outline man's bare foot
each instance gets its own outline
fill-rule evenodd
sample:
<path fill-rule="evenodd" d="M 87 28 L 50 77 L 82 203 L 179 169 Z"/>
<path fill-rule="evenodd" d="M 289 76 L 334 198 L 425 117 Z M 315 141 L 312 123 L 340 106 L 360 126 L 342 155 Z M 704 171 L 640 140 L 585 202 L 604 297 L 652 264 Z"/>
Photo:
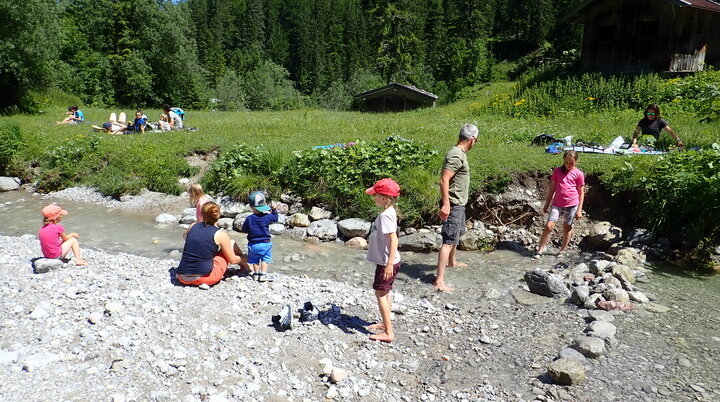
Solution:
<path fill-rule="evenodd" d="M 76 265 L 79 266 L 87 266 L 88 264 L 85 260 L 79 259 L 80 260 L 76 260 Z"/>
<path fill-rule="evenodd" d="M 366 327 L 369 330 L 380 330 L 384 331 L 385 329 L 385 325 L 382 323 L 374 323 L 376 324 L 372 324 Z"/>
<path fill-rule="evenodd" d="M 465 263 L 455 261 L 454 263 L 452 262 L 447 265 L 450 267 L 455 267 L 462 268 L 469 267 L 469 265 Z"/>
<path fill-rule="evenodd" d="M 438 291 L 453 291 L 454 289 L 455 288 L 450 287 L 443 283 L 441 284 L 436 283 L 434 286 Z"/>
<path fill-rule="evenodd" d="M 384 342 L 392 342 L 395 338 L 394 334 L 388 334 L 385 332 L 383 332 L 378 334 L 372 335 L 368 338 L 371 340 L 378 340 Z"/>

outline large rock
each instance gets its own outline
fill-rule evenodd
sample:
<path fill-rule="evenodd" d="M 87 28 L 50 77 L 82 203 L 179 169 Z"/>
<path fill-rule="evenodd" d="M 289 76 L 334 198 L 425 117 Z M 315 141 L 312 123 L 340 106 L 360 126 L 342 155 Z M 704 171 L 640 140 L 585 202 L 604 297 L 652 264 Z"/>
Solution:
<path fill-rule="evenodd" d="M 531 292 L 545 296 L 558 298 L 570 296 L 570 292 L 560 276 L 539 270 L 525 272 L 524 278 Z"/>
<path fill-rule="evenodd" d="M 631 267 L 636 267 L 643 264 L 646 260 L 646 256 L 644 252 L 636 248 L 630 247 L 626 247 L 618 250 L 618 251 L 614 259 L 618 264 L 625 265 Z"/>
<path fill-rule="evenodd" d="M 571 298 L 571 302 L 576 305 L 580 306 L 584 305 L 585 300 L 590 296 L 590 287 L 585 285 L 580 285 L 582 286 L 577 286 L 573 288 Z"/>
<path fill-rule="evenodd" d="M 574 359 L 579 361 L 582 362 L 586 361 L 586 357 L 575 349 L 567 347 L 559 351 L 559 357 L 557 358 L 565 358 Z"/>
<path fill-rule="evenodd" d="M 307 234 L 312 237 L 316 237 L 324 241 L 331 241 L 337 239 L 338 231 L 337 224 L 333 221 L 329 219 L 323 219 L 312 222 L 307 230 Z"/>
<path fill-rule="evenodd" d="M 583 365 L 579 360 L 568 358 L 561 358 L 551 363 L 548 368 L 548 373 L 554 382 L 563 385 L 574 385 L 582 383 L 586 378 L 585 369 Z"/>
<path fill-rule="evenodd" d="M 596 309 L 598 303 L 605 300 L 602 296 L 601 294 L 591 294 L 585 301 L 583 305 L 583 307 L 584 307 L 588 309 Z"/>
<path fill-rule="evenodd" d="M 656 238 L 655 234 L 646 229 L 642 228 L 634 228 L 627 234 L 626 243 L 632 247 L 635 247 L 643 245 L 647 246 L 651 245 L 655 242 Z"/>
<path fill-rule="evenodd" d="M 293 227 L 310 227 L 310 221 L 308 215 L 301 213 L 295 213 L 287 218 L 287 224 Z"/>
<path fill-rule="evenodd" d="M 611 271 L 614 277 L 622 281 L 627 281 L 632 284 L 636 283 L 636 278 L 633 270 L 629 267 L 625 265 L 618 265 L 613 266 Z"/>
<path fill-rule="evenodd" d="M 58 259 L 53 259 L 41 258 L 34 261 L 33 265 L 35 273 L 45 273 L 64 267 L 64 262 Z"/>
<path fill-rule="evenodd" d="M 639 303 L 646 303 L 650 302 L 650 299 L 643 292 L 639 291 L 631 291 L 629 292 L 628 292 L 630 299 Z"/>
<path fill-rule="evenodd" d="M 442 241 L 440 236 L 432 232 L 420 232 L 420 231 L 414 234 L 400 237 L 398 248 L 402 251 L 422 251 L 427 252 L 439 249 Z"/>
<path fill-rule="evenodd" d="M 164 213 L 159 215 L 155 218 L 155 222 L 158 224 L 167 224 L 176 223 L 178 222 L 178 218 L 174 215 L 166 213 Z"/>
<path fill-rule="evenodd" d="M 608 334 L 612 336 L 616 334 L 617 330 L 616 326 L 611 323 L 607 321 L 600 320 L 596 320 L 589 323 L 586 329 L 591 335 L 598 336 L 594 334 Z"/>
<path fill-rule="evenodd" d="M 233 229 L 239 232 L 243 231 L 242 230 L 242 227 L 245 221 L 245 220 L 248 216 L 254 214 L 251 212 L 244 212 L 237 215 L 236 215 L 233 221 Z"/>
<path fill-rule="evenodd" d="M 220 207 L 221 215 L 226 218 L 235 218 L 238 214 L 249 211 L 246 204 L 239 202 L 228 196 L 222 198 L 219 205 Z"/>
<path fill-rule="evenodd" d="M 603 294 L 603 297 L 608 301 L 613 301 L 622 303 L 625 302 L 629 302 L 630 300 L 628 292 L 623 289 L 611 287 L 606 290 Z"/>
<path fill-rule="evenodd" d="M 339 221 L 337 225 L 339 230 L 346 238 L 350 238 L 359 237 L 367 238 L 371 227 L 371 223 L 362 219 L 356 218 L 351 218 Z"/>
<path fill-rule="evenodd" d="M 346 247 L 347 246 L 353 248 L 363 249 L 367 247 L 368 243 L 363 237 L 354 237 L 345 242 Z"/>
<path fill-rule="evenodd" d="M 323 209 L 315 206 L 314 205 L 311 209 L 310 213 L 308 214 L 310 219 L 314 221 L 328 219 L 332 218 L 332 212 Z"/>
<path fill-rule="evenodd" d="M 492 239 L 492 236 L 488 236 L 484 228 L 482 230 L 478 230 L 474 229 L 469 231 L 464 235 L 460 238 L 460 242 L 458 246 L 458 249 L 471 251 L 476 250 L 483 249 L 487 248 L 489 244 Z"/>
<path fill-rule="evenodd" d="M 0 177 L 0 192 L 11 191 L 17 190 L 19 187 L 19 182 L 17 179 L 9 177 Z"/>
<path fill-rule="evenodd" d="M 598 357 L 604 354 L 606 350 L 606 346 L 605 341 L 599 338 L 595 337 L 585 336 L 581 336 L 573 343 L 572 347 L 587 357 L 594 358 Z"/>
<path fill-rule="evenodd" d="M 269 229 L 271 234 L 274 235 L 281 235 L 286 229 L 284 225 L 279 223 L 274 223 L 269 225 Z"/>
<path fill-rule="evenodd" d="M 591 226 L 589 237 L 588 235 L 588 240 L 591 246 L 597 250 L 607 250 L 613 244 L 622 240 L 622 229 L 614 226 L 609 222 L 599 222 Z"/>
<path fill-rule="evenodd" d="M 196 222 L 197 218 L 196 217 L 196 208 L 187 208 L 183 210 L 182 215 L 179 221 L 180 224 L 191 224 L 195 222 Z"/>
<path fill-rule="evenodd" d="M 606 260 L 591 260 L 589 264 L 589 269 L 591 273 L 597 276 L 601 276 L 605 273 L 606 269 L 610 266 L 611 262 Z"/>
<path fill-rule="evenodd" d="M 234 220 L 233 218 L 224 218 L 224 217 L 219 219 L 217 224 L 220 228 L 228 230 L 233 230 Z"/>

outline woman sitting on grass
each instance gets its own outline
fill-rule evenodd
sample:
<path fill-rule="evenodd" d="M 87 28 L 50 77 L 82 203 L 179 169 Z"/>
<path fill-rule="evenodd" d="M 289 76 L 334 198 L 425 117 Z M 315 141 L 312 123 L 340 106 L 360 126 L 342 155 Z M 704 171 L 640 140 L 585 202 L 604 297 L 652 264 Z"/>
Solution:
<path fill-rule="evenodd" d="M 668 122 L 660 117 L 660 112 L 658 104 L 651 104 L 646 107 L 643 119 L 640 120 L 633 133 L 632 138 L 632 148 L 638 148 L 638 138 L 646 135 L 654 137 L 651 144 L 656 148 L 658 147 L 654 144 L 657 144 L 660 137 L 661 131 L 665 131 L 671 135 L 676 142 L 677 147 L 683 147 L 684 143 L 668 124 Z"/>
<path fill-rule="evenodd" d="M 58 124 L 76 124 L 84 122 L 84 116 L 83 112 L 79 110 L 78 106 L 73 105 L 68 108 L 67 117 L 60 121 L 55 122 Z"/>

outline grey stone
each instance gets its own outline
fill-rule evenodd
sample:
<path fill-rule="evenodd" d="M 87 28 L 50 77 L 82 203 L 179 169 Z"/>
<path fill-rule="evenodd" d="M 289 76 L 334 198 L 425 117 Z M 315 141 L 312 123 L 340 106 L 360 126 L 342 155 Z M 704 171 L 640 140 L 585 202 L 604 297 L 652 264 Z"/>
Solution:
<path fill-rule="evenodd" d="M 338 232 L 337 224 L 333 221 L 329 219 L 320 219 L 312 222 L 307 230 L 308 236 L 316 237 L 319 239 L 326 241 L 331 241 L 337 238 Z"/>
<path fill-rule="evenodd" d="M 664 313 L 669 312 L 670 308 L 663 305 L 657 303 L 649 302 L 650 303 L 645 303 L 641 305 L 648 311 L 658 313 Z"/>
<path fill-rule="evenodd" d="M 345 242 L 346 247 L 347 246 L 353 248 L 363 249 L 367 247 L 368 244 L 366 240 L 362 237 L 354 237 Z"/>
<path fill-rule="evenodd" d="M 348 372 L 345 370 L 340 368 L 334 367 L 331 372 L 330 377 L 331 381 L 336 384 L 341 382 L 348 376 Z"/>
<path fill-rule="evenodd" d="M 97 312 L 97 311 L 89 314 L 87 318 L 88 322 L 92 323 L 90 324 L 95 324 L 99 323 L 102 319 L 103 318 L 103 314 L 101 312 Z"/>
<path fill-rule="evenodd" d="M 643 292 L 639 291 L 630 291 L 628 293 L 630 300 L 635 301 L 641 303 L 646 303 L 650 302 L 650 300 Z"/>
<path fill-rule="evenodd" d="M 33 264 L 36 273 L 45 273 L 64 267 L 63 261 L 56 259 L 51 259 L 41 258 L 34 261 Z"/>
<path fill-rule="evenodd" d="M 599 294 L 595 293 L 596 294 L 591 294 L 585 301 L 583 305 L 583 307 L 587 308 L 588 309 L 596 309 L 597 307 L 597 303 L 601 301 L 606 300 L 601 296 L 603 295 Z"/>
<path fill-rule="evenodd" d="M 636 248 L 628 247 L 620 249 L 614 259 L 618 264 L 625 265 L 633 268 L 639 266 L 645 262 L 647 257 L 644 252 Z"/>
<path fill-rule="evenodd" d="M 559 358 L 568 358 L 577 360 L 582 362 L 586 360 L 586 357 L 581 353 L 575 349 L 571 348 L 563 348 L 559 353 Z"/>
<path fill-rule="evenodd" d="M 219 219 L 217 224 L 220 228 L 228 230 L 233 230 L 234 222 L 234 218 L 226 217 L 224 217 Z"/>
<path fill-rule="evenodd" d="M 361 237 L 366 238 L 370 231 L 371 223 L 362 219 L 356 218 L 352 218 L 339 221 L 337 225 L 341 233 L 347 238 Z"/>
<path fill-rule="evenodd" d="M 238 214 L 249 211 L 246 204 L 239 202 L 228 196 L 226 196 L 221 199 L 219 204 L 220 208 L 221 215 L 226 218 L 235 218 Z"/>
<path fill-rule="evenodd" d="M 332 218 L 332 212 L 323 209 L 315 206 L 313 206 L 310 211 L 308 215 L 310 219 L 314 221 L 328 219 Z"/>
<path fill-rule="evenodd" d="M 183 210 L 182 215 L 179 221 L 180 224 L 191 224 L 197 221 L 196 212 L 196 208 L 187 208 Z"/>
<path fill-rule="evenodd" d="M 590 233 L 588 240 L 591 246 L 597 250 L 604 251 L 610 248 L 612 244 L 621 241 L 623 236 L 622 229 L 614 226 L 609 222 L 599 222 L 592 225 L 590 229 Z"/>
<path fill-rule="evenodd" d="M 155 222 L 158 224 L 167 224 L 176 223 L 178 222 L 178 218 L 174 215 L 166 213 L 164 213 L 159 215 L 155 218 Z"/>
<path fill-rule="evenodd" d="M 310 225 L 310 221 L 308 215 L 301 213 L 296 213 L 290 216 L 289 216 L 287 220 L 287 224 L 293 227 L 309 227 Z"/>
<path fill-rule="evenodd" d="M 571 302 L 576 305 L 583 305 L 585 301 L 590 295 L 590 287 L 585 285 L 580 285 L 582 286 L 577 286 L 573 288 L 571 298 Z"/>
<path fill-rule="evenodd" d="M 464 235 L 460 239 L 458 249 L 463 250 L 472 251 L 487 248 L 491 242 L 492 238 L 487 236 L 484 229 L 480 230 L 473 229 L 469 231 Z"/>
<path fill-rule="evenodd" d="M 604 354 L 606 350 L 605 341 L 601 339 L 596 337 L 586 336 L 582 336 L 575 340 L 572 347 L 587 357 L 595 358 L 600 356 Z"/>
<path fill-rule="evenodd" d="M 597 276 L 602 276 L 605 272 L 606 268 L 611 264 L 611 262 L 606 260 L 592 260 L 589 264 L 589 268 L 590 272 Z"/>
<path fill-rule="evenodd" d="M 618 264 L 613 266 L 611 271 L 614 276 L 622 281 L 623 279 L 633 284 L 636 282 L 635 274 L 631 268 L 625 265 Z"/>
<path fill-rule="evenodd" d="M 555 383 L 566 385 L 574 385 L 582 383 L 586 379 L 585 369 L 582 363 L 576 359 L 562 358 L 551 363 L 548 368 L 548 373 Z"/>
<path fill-rule="evenodd" d="M 607 311 L 601 310 L 590 310 L 588 313 L 590 318 L 597 321 L 603 321 L 610 322 L 614 321 L 614 315 L 611 313 Z"/>
<path fill-rule="evenodd" d="M 252 212 L 244 212 L 236 215 L 233 221 L 233 229 L 240 232 L 242 231 L 242 227 L 244 223 L 246 218 L 250 215 L 252 215 Z"/>
<path fill-rule="evenodd" d="M 545 296 L 558 298 L 570 296 L 570 292 L 560 276 L 545 271 L 537 270 L 525 272 L 524 278 L 531 292 Z"/>
<path fill-rule="evenodd" d="M 616 334 L 617 328 L 612 323 L 605 321 L 597 320 L 592 322 L 586 327 L 587 331 L 594 334 L 605 333 L 609 334 L 613 336 Z"/>
<path fill-rule="evenodd" d="M 19 187 L 19 182 L 16 178 L 6 177 L 0 177 L 0 192 L 11 191 L 17 190 Z"/>
<path fill-rule="evenodd" d="M 608 288 L 604 293 L 603 291 L 603 296 L 606 300 L 611 301 L 622 302 L 626 302 L 631 301 L 629 297 L 628 292 L 623 289 L 615 288 Z"/>
<path fill-rule="evenodd" d="M 441 239 L 437 234 L 430 232 L 424 232 L 418 231 L 417 233 L 399 238 L 398 247 L 400 251 L 416 251 L 427 252 L 440 249 Z"/>
<path fill-rule="evenodd" d="M 278 223 L 274 223 L 269 225 L 269 229 L 271 234 L 274 235 L 280 235 L 286 230 L 285 225 Z"/>
<path fill-rule="evenodd" d="M 636 247 L 639 245 L 646 245 L 648 246 L 654 243 L 656 238 L 655 234 L 646 229 L 642 228 L 634 228 L 627 234 L 626 243 L 632 247 Z"/>
<path fill-rule="evenodd" d="M 292 227 L 294 228 L 289 228 L 284 231 L 282 236 L 287 237 L 296 240 L 302 241 L 307 235 L 307 228 L 303 227 Z"/>

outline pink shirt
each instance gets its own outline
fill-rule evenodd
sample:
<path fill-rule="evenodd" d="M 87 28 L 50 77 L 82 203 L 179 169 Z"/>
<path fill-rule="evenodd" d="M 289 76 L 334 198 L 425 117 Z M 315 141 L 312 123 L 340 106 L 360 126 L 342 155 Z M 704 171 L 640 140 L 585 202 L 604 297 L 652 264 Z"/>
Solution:
<path fill-rule="evenodd" d="M 62 255 L 62 240 L 59 234 L 64 233 L 64 227 L 58 224 L 50 223 L 43 226 L 39 231 L 39 236 L 38 234 L 43 255 L 47 258 L 56 258 Z"/>
<path fill-rule="evenodd" d="M 569 207 L 579 205 L 579 198 L 580 194 L 578 190 L 578 186 L 584 186 L 584 176 L 583 172 L 576 168 L 575 168 L 564 174 L 561 167 L 558 167 L 553 170 L 551 180 L 556 184 L 554 197 L 552 205 L 558 207 Z"/>
<path fill-rule="evenodd" d="M 203 222 L 202 211 L 202 206 L 211 200 L 205 195 L 204 195 L 197 201 L 196 206 L 196 218 L 197 222 Z"/>

